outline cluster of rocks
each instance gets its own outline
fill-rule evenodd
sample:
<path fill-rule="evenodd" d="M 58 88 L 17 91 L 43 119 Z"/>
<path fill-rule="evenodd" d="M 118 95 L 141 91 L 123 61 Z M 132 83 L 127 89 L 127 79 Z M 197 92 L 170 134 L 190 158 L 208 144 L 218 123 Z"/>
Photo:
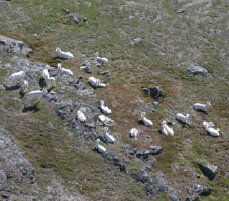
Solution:
<path fill-rule="evenodd" d="M 23 43 L 25 42 L 20 41 L 10 38 L 0 35 L 0 50 L 4 50 L 9 53 L 21 53 L 27 56 L 32 52 L 32 48 L 31 50 L 26 44 Z"/>
<path fill-rule="evenodd" d="M 148 95 L 152 98 L 156 100 L 159 100 L 157 99 L 163 96 L 162 90 L 159 88 L 161 87 L 155 86 L 152 87 L 147 87 L 149 88 L 143 87 L 142 89 L 145 95 Z"/>
<path fill-rule="evenodd" d="M 160 172 L 152 173 L 151 174 L 144 169 L 143 169 L 138 172 L 133 172 L 131 175 L 131 176 L 136 182 L 140 182 L 144 184 L 145 184 L 144 189 L 144 190 L 147 194 L 153 196 L 155 199 L 161 193 L 166 193 L 170 200 L 175 201 L 179 201 L 180 199 L 179 197 L 173 188 L 169 185 L 168 181 L 165 176 L 164 173 Z"/>
<path fill-rule="evenodd" d="M 66 15 L 70 15 L 74 21 L 76 25 L 77 24 L 79 24 L 82 20 L 82 22 L 86 22 L 87 20 L 87 18 L 86 17 L 82 17 L 77 13 L 71 13 L 70 10 L 64 8 L 62 9 Z"/>

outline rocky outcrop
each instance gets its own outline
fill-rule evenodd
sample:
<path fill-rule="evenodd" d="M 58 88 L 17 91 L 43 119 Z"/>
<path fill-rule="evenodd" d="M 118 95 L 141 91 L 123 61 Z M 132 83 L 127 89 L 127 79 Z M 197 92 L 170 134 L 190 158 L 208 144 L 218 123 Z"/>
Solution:
<path fill-rule="evenodd" d="M 26 44 L 23 43 L 25 42 L 20 41 L 10 38 L 0 35 L 0 49 L 2 49 L 9 53 L 21 53 L 27 56 L 32 52 L 32 48 L 31 50 Z"/>
<path fill-rule="evenodd" d="M 7 132 L 1 125 L 0 128 L 0 159 L 1 157 L 0 164 L 0 200 L 2 196 L 3 197 L 7 197 L 10 198 L 10 195 L 7 189 L 14 187 L 14 188 L 19 190 L 25 186 L 31 185 L 34 184 L 35 180 L 34 169 L 30 162 L 24 157 L 24 152 L 12 141 Z"/>

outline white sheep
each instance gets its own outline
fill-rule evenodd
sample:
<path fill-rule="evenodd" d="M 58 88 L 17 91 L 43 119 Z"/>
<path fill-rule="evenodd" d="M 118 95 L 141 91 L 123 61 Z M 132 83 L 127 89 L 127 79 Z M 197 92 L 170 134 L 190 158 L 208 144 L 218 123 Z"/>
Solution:
<path fill-rule="evenodd" d="M 98 117 L 99 121 L 103 123 L 103 125 L 108 126 L 109 126 L 110 123 L 114 123 L 115 122 L 111 119 L 103 115 L 101 115 Z"/>
<path fill-rule="evenodd" d="M 219 128 L 215 129 L 216 128 L 211 128 L 215 125 L 211 122 L 208 122 L 204 121 L 203 124 L 203 126 L 205 129 L 209 134 L 210 135 L 214 137 L 219 137 L 220 136 L 219 131 L 220 131 Z"/>
<path fill-rule="evenodd" d="M 44 69 L 42 73 L 42 77 L 44 78 L 47 83 L 47 84 L 51 83 L 51 86 L 54 87 L 56 86 L 56 82 L 55 84 L 56 79 L 54 77 L 50 77 L 49 73 L 47 68 L 45 69 Z"/>
<path fill-rule="evenodd" d="M 107 114 L 107 115 L 112 113 L 111 109 L 110 109 L 106 106 L 104 106 L 104 101 L 102 100 L 100 100 L 100 108 L 102 113 Z"/>
<path fill-rule="evenodd" d="M 85 122 L 86 122 L 86 117 L 84 113 L 86 110 L 86 108 L 82 107 L 81 106 L 80 110 L 77 111 L 77 120 L 82 123 Z"/>
<path fill-rule="evenodd" d="M 90 77 L 88 81 L 91 86 L 95 88 L 99 87 L 97 88 L 103 88 L 107 86 L 106 84 L 102 83 L 100 83 L 100 80 L 94 77 Z"/>
<path fill-rule="evenodd" d="M 20 95 L 21 94 L 25 94 L 27 92 L 29 85 L 28 86 L 28 81 L 26 80 L 24 80 L 21 85 Z"/>
<path fill-rule="evenodd" d="M 207 104 L 195 103 L 193 106 L 193 107 L 195 110 L 199 110 L 205 112 L 207 112 L 208 107 L 212 106 L 211 105 L 211 103 L 209 102 L 205 103 Z"/>
<path fill-rule="evenodd" d="M 26 72 L 23 70 L 18 72 L 17 72 L 10 75 L 8 79 L 9 82 L 10 80 L 10 82 L 19 80 L 25 77 Z"/>
<path fill-rule="evenodd" d="M 186 116 L 180 113 L 177 113 L 176 116 L 176 118 L 178 121 L 183 123 L 186 124 L 188 123 L 188 120 L 190 116 L 189 114 L 186 114 Z"/>
<path fill-rule="evenodd" d="M 137 137 L 139 133 L 139 132 L 136 128 L 132 128 L 129 133 L 131 138 L 137 139 Z"/>
<path fill-rule="evenodd" d="M 110 143 L 114 143 L 115 142 L 115 138 L 111 135 L 108 133 L 108 127 L 104 127 L 104 135 L 103 136 L 106 141 L 106 142 Z"/>
<path fill-rule="evenodd" d="M 146 118 L 145 115 L 146 113 L 145 112 L 141 112 L 140 117 L 142 121 L 145 126 L 152 126 L 153 125 L 152 121 Z"/>
<path fill-rule="evenodd" d="M 43 89 L 41 92 L 40 90 L 34 91 L 29 92 L 27 96 L 27 100 L 25 105 L 29 104 L 31 101 L 31 100 L 36 99 L 40 102 L 41 98 L 44 94 L 48 93 L 47 89 L 43 88 Z"/>
<path fill-rule="evenodd" d="M 99 57 L 98 56 L 99 53 L 97 51 L 96 56 L 97 63 L 98 62 L 102 64 L 108 63 L 108 59 L 107 58 L 103 58 Z"/>
<path fill-rule="evenodd" d="M 73 76 L 73 72 L 69 69 L 62 68 L 62 64 L 60 63 L 58 63 L 58 69 L 62 72 Z"/>
<path fill-rule="evenodd" d="M 96 146 L 95 147 L 98 151 L 99 153 L 103 154 L 107 151 L 106 148 L 99 144 L 100 143 L 100 139 L 97 139 L 96 142 Z"/>
<path fill-rule="evenodd" d="M 162 122 L 162 133 L 167 136 L 174 136 L 174 132 L 173 129 L 168 126 L 165 120 Z"/>
<path fill-rule="evenodd" d="M 57 47 L 56 50 L 57 53 L 59 58 L 70 60 L 74 57 L 72 53 L 70 52 L 65 52 L 61 51 L 61 48 Z"/>

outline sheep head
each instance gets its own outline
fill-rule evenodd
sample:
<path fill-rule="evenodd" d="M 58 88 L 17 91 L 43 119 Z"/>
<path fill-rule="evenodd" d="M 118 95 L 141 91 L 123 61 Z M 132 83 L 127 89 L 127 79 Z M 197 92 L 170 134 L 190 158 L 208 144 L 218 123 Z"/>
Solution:
<path fill-rule="evenodd" d="M 96 144 L 99 144 L 100 143 L 100 139 L 96 139 Z"/>
<path fill-rule="evenodd" d="M 59 62 L 57 66 L 59 70 L 60 69 L 62 68 L 62 64 L 60 63 Z"/>
<path fill-rule="evenodd" d="M 141 119 L 143 119 L 144 118 L 146 113 L 145 112 L 141 112 L 140 115 Z"/>
<path fill-rule="evenodd" d="M 100 105 L 103 106 L 104 105 L 104 101 L 102 100 L 100 100 Z"/>
<path fill-rule="evenodd" d="M 211 104 L 212 103 L 208 102 L 206 104 L 207 107 L 211 106 Z"/>
<path fill-rule="evenodd" d="M 86 112 L 86 108 L 85 107 L 81 107 L 80 110 L 82 112 Z"/>
<path fill-rule="evenodd" d="M 56 50 L 56 52 L 60 52 L 61 50 L 61 48 L 57 47 Z"/>
<path fill-rule="evenodd" d="M 47 89 L 45 88 L 43 88 L 42 93 L 44 94 L 48 93 Z"/>
<path fill-rule="evenodd" d="M 104 132 L 106 132 L 110 129 L 107 127 L 105 127 L 103 128 Z"/>

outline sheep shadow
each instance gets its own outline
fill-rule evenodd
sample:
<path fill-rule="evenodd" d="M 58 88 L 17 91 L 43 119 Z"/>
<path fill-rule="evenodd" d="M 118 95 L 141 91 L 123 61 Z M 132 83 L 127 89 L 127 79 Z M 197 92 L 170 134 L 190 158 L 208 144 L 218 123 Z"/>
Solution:
<path fill-rule="evenodd" d="M 161 128 L 159 131 L 158 129 L 158 133 L 161 135 L 163 135 Z"/>
<path fill-rule="evenodd" d="M 22 91 L 19 92 L 20 98 L 23 98 L 25 96 L 26 92 L 25 93 Z"/>
<path fill-rule="evenodd" d="M 138 123 L 139 125 L 143 125 L 144 127 L 144 124 L 142 120 L 139 120 Z"/>
<path fill-rule="evenodd" d="M 17 90 L 20 88 L 20 85 L 18 84 L 13 86 L 8 86 L 4 85 L 6 90 L 6 91 L 10 91 Z"/>
<path fill-rule="evenodd" d="M 206 115 L 208 115 L 208 112 L 206 112 L 202 110 L 195 109 L 197 112 L 202 113 Z"/>
<path fill-rule="evenodd" d="M 23 110 L 22 111 L 23 113 L 30 112 L 36 113 L 36 111 L 37 113 L 40 109 L 37 107 L 39 103 L 40 102 L 36 103 L 32 106 L 24 106 Z"/>
<path fill-rule="evenodd" d="M 184 128 L 188 125 L 190 124 L 186 123 L 185 123 L 177 119 L 176 119 L 182 126 L 182 128 Z"/>
<path fill-rule="evenodd" d="M 42 88 L 47 88 L 47 86 L 46 82 L 44 78 L 40 78 L 39 81 L 39 86 Z"/>

